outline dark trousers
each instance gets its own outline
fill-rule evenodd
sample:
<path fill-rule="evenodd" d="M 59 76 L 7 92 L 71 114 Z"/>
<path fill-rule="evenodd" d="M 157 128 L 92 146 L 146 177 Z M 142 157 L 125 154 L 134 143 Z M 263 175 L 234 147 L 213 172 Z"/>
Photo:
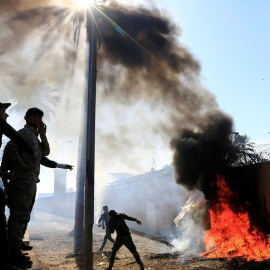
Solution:
<path fill-rule="evenodd" d="M 12 188 L 10 208 L 11 218 L 9 221 L 9 225 L 8 229 L 9 239 L 10 248 L 14 250 L 20 249 L 24 235 L 27 223 L 29 222 L 34 199 L 36 192 L 36 183 L 35 179 L 31 178 L 14 178 L 11 182 L 11 186 Z"/>
<path fill-rule="evenodd" d="M 8 239 L 6 221 L 5 210 L 6 202 L 6 198 L 4 192 L 2 188 L 0 188 L 0 266 L 8 263 L 8 258 L 9 250 Z"/>
<path fill-rule="evenodd" d="M 112 238 L 111 233 L 108 227 L 106 227 L 106 234 L 105 234 L 103 242 L 101 247 L 100 250 L 104 250 L 103 249 L 106 244 L 107 240 L 112 241 L 110 242 L 115 243 L 114 239 Z"/>
<path fill-rule="evenodd" d="M 110 258 L 110 262 L 109 266 L 112 267 L 113 267 L 114 262 L 117 251 L 124 245 L 133 255 L 136 261 L 139 265 L 142 265 L 142 262 L 134 244 L 132 238 L 130 234 L 126 234 L 126 235 L 117 236 L 114 244 L 112 249 L 112 253 Z"/>

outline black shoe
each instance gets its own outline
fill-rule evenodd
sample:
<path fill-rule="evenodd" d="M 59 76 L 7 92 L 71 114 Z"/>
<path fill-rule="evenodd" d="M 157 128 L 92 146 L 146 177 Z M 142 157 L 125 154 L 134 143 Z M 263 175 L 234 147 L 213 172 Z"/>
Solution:
<path fill-rule="evenodd" d="M 108 267 L 108 268 L 105 269 L 107 270 L 112 270 L 112 267 Z"/>
<path fill-rule="evenodd" d="M 0 269 L 7 270 L 24 270 L 24 268 L 19 268 L 9 264 L 4 264 L 6 265 L 0 265 Z"/>
<path fill-rule="evenodd" d="M 33 262 L 26 258 L 27 259 L 22 259 L 22 258 L 20 259 L 12 260 L 12 265 L 21 269 L 31 268 L 33 263 Z"/>
<path fill-rule="evenodd" d="M 33 249 L 33 246 L 29 246 L 24 244 L 23 242 L 20 248 L 20 249 L 24 251 L 31 250 Z"/>

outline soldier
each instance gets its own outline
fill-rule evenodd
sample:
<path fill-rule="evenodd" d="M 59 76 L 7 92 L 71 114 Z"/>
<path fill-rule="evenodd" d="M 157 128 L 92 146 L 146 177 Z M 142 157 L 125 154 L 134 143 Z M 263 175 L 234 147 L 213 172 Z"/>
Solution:
<path fill-rule="evenodd" d="M 41 161 L 41 165 L 51 168 L 57 168 L 73 170 L 73 166 L 68 164 L 64 164 L 58 163 L 45 157 L 42 157 Z M 8 172 L 12 173 L 13 167 L 8 157 L 8 147 L 7 147 L 4 152 L 3 154 L 1 166 L 1 170 L 4 172 Z M 8 179 L 4 176 L 2 179 L 5 188 L 5 192 L 7 197 L 7 206 L 12 209 L 11 203 L 10 201 L 11 197 L 11 192 L 10 188 L 11 182 L 8 182 Z M 24 251 L 30 250 L 34 247 L 27 245 L 26 246 L 22 240 L 22 243 L 20 249 Z M 35 197 L 34 195 L 33 200 L 31 206 L 31 210 L 32 216 L 31 214 L 31 219 L 33 218 L 33 214 L 32 209 L 35 201 Z M 11 221 L 13 217 L 13 214 L 11 209 L 9 219 L 9 224 L 11 224 Z M 24 232 L 26 231 L 28 222 L 26 222 Z"/>
<path fill-rule="evenodd" d="M 1 241 L 0 246 L 0 269 L 5 270 L 20 270 L 9 263 L 9 246 L 7 233 L 6 226 L 6 221 L 5 210 L 6 200 L 5 195 L 3 189 L 0 188 L 0 237 Z M 35 158 L 34 151 L 30 145 L 23 139 L 21 135 L 10 126 L 6 121 L 8 115 L 5 110 L 12 104 L 8 103 L 0 103 L 0 148 L 2 144 L 2 135 L 4 134 L 15 142 L 23 149 L 27 152 L 29 156 L 32 163 L 35 162 Z M 8 179 L 12 177 L 10 173 L 0 171 L 0 177 Z M 26 263 L 27 259 L 21 255 L 21 266 L 29 265 L 30 261 Z"/>
<path fill-rule="evenodd" d="M 143 264 L 138 253 L 134 244 L 128 227 L 125 222 L 125 220 L 135 221 L 138 225 L 141 225 L 141 221 L 137 220 L 136 218 L 130 217 L 124 214 L 118 214 L 116 211 L 112 210 L 109 212 L 110 218 L 108 225 L 110 232 L 113 233 L 116 231 L 117 235 L 115 242 L 113 246 L 109 266 L 106 270 L 112 270 L 112 269 L 117 251 L 121 248 L 122 245 L 126 246 L 133 255 L 136 261 L 140 266 L 140 270 L 144 270 L 145 269 Z"/>
<path fill-rule="evenodd" d="M 99 251 L 102 251 L 105 245 L 106 245 L 107 239 L 113 243 L 115 242 L 111 235 L 111 233 L 108 227 L 108 223 L 110 219 L 110 216 L 108 212 L 108 206 L 104 206 L 103 209 L 104 213 L 101 216 L 98 222 L 98 227 L 102 227 L 104 230 L 106 227 L 106 234 L 105 234 L 103 242 L 101 248 L 100 247 Z"/>
<path fill-rule="evenodd" d="M 42 121 L 43 111 L 37 108 L 31 108 L 27 110 L 24 119 L 26 120 L 26 124 L 23 129 L 19 130 L 19 132 L 34 149 L 37 160 L 35 165 L 27 170 L 24 170 L 29 162 L 29 158 L 21 148 L 12 141 L 7 144 L 5 151 L 8 150 L 7 153 L 9 159 L 12 164 L 13 170 L 13 178 L 11 182 L 11 205 L 12 219 L 9 224 L 9 237 L 11 249 L 10 251 L 13 263 L 16 263 L 18 257 L 21 253 L 20 248 L 24 234 L 24 230 L 26 225 L 30 219 L 30 215 L 32 207 L 32 204 L 35 198 L 37 186 L 36 185 L 39 181 L 40 162 L 43 156 L 49 155 L 50 151 L 49 144 L 46 135 L 46 126 Z M 40 139 L 39 141 L 38 135 Z"/>

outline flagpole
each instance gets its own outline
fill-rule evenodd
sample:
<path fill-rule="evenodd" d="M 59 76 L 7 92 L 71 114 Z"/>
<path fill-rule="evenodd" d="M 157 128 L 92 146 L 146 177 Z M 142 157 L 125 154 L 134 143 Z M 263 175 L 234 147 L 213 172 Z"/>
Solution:
<path fill-rule="evenodd" d="M 84 249 L 83 262 L 84 260 L 83 269 L 86 270 L 93 270 L 93 236 L 94 212 L 94 186 L 95 178 L 94 180 L 95 158 L 95 119 L 96 97 L 96 82 L 97 72 L 96 68 L 97 56 L 97 46 L 96 29 L 94 20 L 93 15 L 90 10 L 86 10 L 87 30 L 87 45 L 89 46 L 88 67 L 88 80 L 87 103 L 87 125 L 86 129 L 87 133 L 86 138 L 86 171 L 85 194 L 84 236 Z"/>

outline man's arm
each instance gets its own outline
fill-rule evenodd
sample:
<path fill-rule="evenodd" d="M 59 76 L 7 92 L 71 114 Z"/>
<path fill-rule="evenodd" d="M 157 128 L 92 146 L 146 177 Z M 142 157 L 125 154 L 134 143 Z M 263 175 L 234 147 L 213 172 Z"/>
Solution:
<path fill-rule="evenodd" d="M 2 131 L 4 135 L 5 135 L 18 145 L 20 147 L 27 152 L 28 155 L 31 156 L 34 154 L 34 150 L 33 149 L 20 134 L 7 123 L 4 119 L 0 118 L 0 128 Z"/>
<path fill-rule="evenodd" d="M 51 160 L 44 156 L 43 155 L 41 161 L 41 165 L 42 165 L 46 167 L 52 168 L 56 168 L 57 163 L 56 162 Z"/>
<path fill-rule="evenodd" d="M 66 164 L 61 164 L 49 159 L 48 158 L 43 156 L 41 160 L 41 165 L 46 166 L 44 167 L 55 168 L 59 168 L 72 170 L 74 166 Z"/>
<path fill-rule="evenodd" d="M 50 148 L 46 135 L 47 126 L 41 121 L 38 127 L 38 132 L 40 136 L 42 149 L 42 156 L 48 156 L 50 153 Z"/>
<path fill-rule="evenodd" d="M 108 224 L 109 231 L 113 234 L 115 230 L 112 220 L 111 218 Z"/>
<path fill-rule="evenodd" d="M 135 218 L 128 216 L 125 214 L 119 214 L 126 220 L 134 221 L 139 225 L 141 225 L 141 221 L 137 220 L 137 218 Z"/>
<path fill-rule="evenodd" d="M 98 221 L 98 227 L 102 226 L 101 225 L 101 221 L 103 220 L 103 215 L 102 213 Z"/>

